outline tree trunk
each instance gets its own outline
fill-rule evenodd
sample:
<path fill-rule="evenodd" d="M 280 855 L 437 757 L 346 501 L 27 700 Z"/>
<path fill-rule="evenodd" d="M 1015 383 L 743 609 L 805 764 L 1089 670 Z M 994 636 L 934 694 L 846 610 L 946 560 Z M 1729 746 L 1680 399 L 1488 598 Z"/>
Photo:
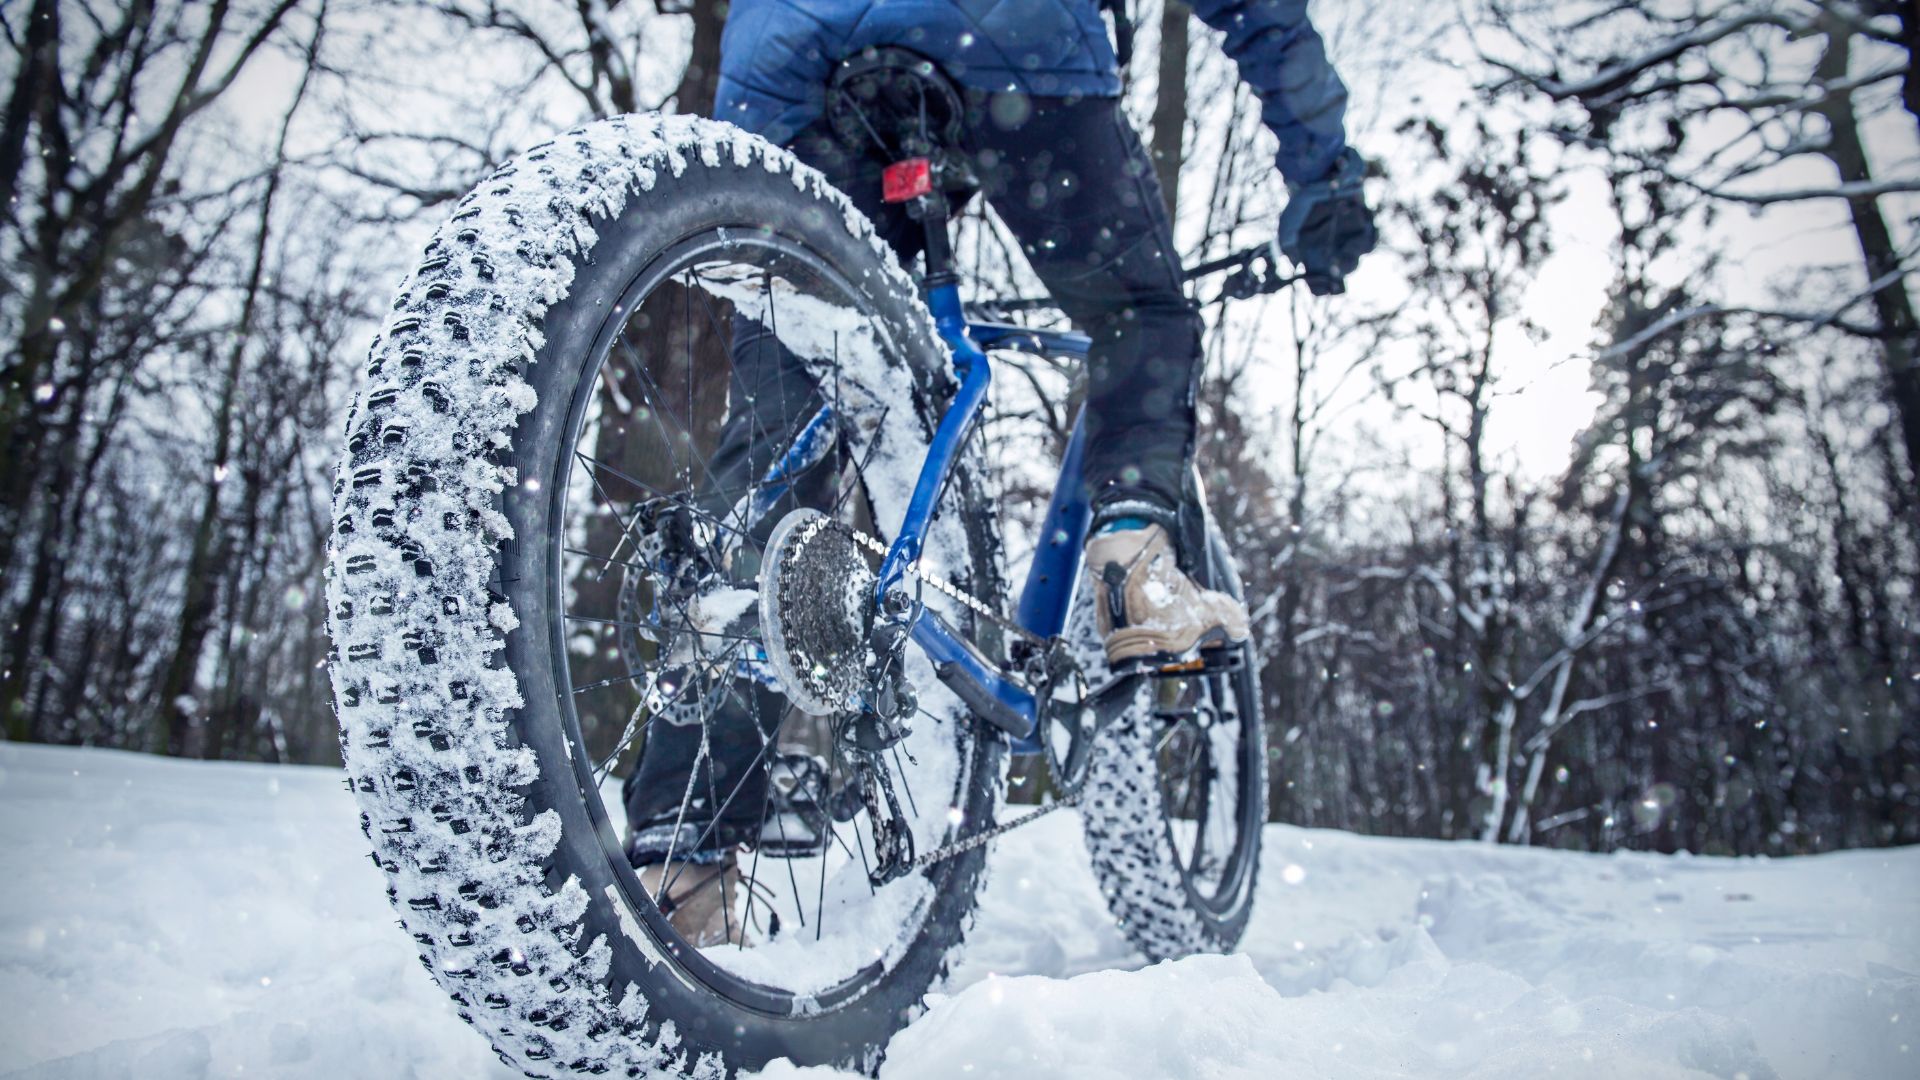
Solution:
<path fill-rule="evenodd" d="M 59 29 L 59 12 L 56 0 L 36 0 L 26 18 L 24 49 L 0 128 L 0 212 L 10 221 L 14 219 L 14 198 L 26 157 L 27 136 L 36 102 L 49 92 L 57 70 L 57 48 Z"/>
<path fill-rule="evenodd" d="M 710 115 L 717 90 L 719 78 L 721 36 L 725 21 L 726 5 L 715 3 L 694 3 L 689 13 L 693 23 L 691 50 L 687 65 L 672 98 L 676 111 L 683 114 Z"/>
<path fill-rule="evenodd" d="M 1903 79 L 1903 104 L 1920 125 L 1920 0 L 1898 0 L 1902 42 L 1908 53 L 1908 67 Z"/>
<path fill-rule="evenodd" d="M 313 79 L 321 31 L 318 23 L 307 51 L 307 66 L 281 124 L 260 207 L 258 228 L 241 306 L 224 369 L 215 420 L 215 448 L 185 576 L 176 648 L 159 685 L 157 700 L 162 718 L 163 752 L 175 755 L 187 754 L 186 737 L 192 718 L 181 702 L 192 689 L 211 620 L 220 570 L 225 560 L 227 545 L 219 541 L 222 483 L 231 464 L 234 416 L 246 347 L 265 274 L 274 207 L 286 164 L 286 147 L 292 122 Z"/>
<path fill-rule="evenodd" d="M 1883 363 L 1893 403 L 1900 420 L 1910 477 L 1920 481 L 1920 368 L 1915 364 L 1916 318 L 1902 273 L 1902 256 L 1894 242 L 1875 197 L 1868 195 L 1847 199 L 1851 218 L 1864 258 L 1868 281 L 1884 283 L 1873 294 L 1873 304 L 1880 323 Z M 1872 179 L 1850 93 L 1835 93 L 1828 95 L 1818 109 L 1829 122 L 1830 136 L 1824 152 L 1836 169 L 1843 184 L 1868 184 Z M 1851 31 L 1836 24 L 1829 29 L 1826 48 L 1817 70 L 1817 78 L 1831 85 L 1847 78 L 1850 59 Z"/>
<path fill-rule="evenodd" d="M 1160 44 L 1156 98 L 1152 121 L 1151 156 L 1169 213 L 1177 223 L 1181 167 L 1184 157 L 1184 126 L 1188 110 L 1187 93 L 1187 76 L 1190 41 L 1189 29 L 1190 11 L 1184 0 L 1165 0 L 1160 17 Z"/>

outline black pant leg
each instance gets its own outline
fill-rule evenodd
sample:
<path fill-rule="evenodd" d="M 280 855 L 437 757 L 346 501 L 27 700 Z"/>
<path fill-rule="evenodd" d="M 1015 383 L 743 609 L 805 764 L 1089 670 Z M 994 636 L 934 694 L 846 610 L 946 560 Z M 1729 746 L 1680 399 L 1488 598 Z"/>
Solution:
<path fill-rule="evenodd" d="M 1187 299 L 1164 198 L 1147 152 L 1114 99 L 1024 99 L 1010 103 L 1003 94 L 975 110 L 968 132 L 994 208 L 1018 239 L 1031 265 L 1062 309 L 1093 341 L 1089 357 L 1087 484 L 1096 506 L 1139 500 L 1170 511 L 1178 506 L 1194 436 L 1194 388 L 1199 363 L 1202 324 L 1196 306 Z"/>

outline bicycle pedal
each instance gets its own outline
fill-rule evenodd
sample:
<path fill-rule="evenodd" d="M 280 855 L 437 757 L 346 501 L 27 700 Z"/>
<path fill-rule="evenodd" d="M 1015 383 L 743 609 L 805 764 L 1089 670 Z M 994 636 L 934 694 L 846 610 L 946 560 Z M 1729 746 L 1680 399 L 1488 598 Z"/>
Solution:
<path fill-rule="evenodd" d="M 1138 658 L 1129 665 L 1114 670 L 1115 675 L 1140 674 L 1157 679 L 1193 677 L 1232 673 L 1244 667 L 1243 651 L 1234 645 L 1221 645 L 1198 650 L 1189 655 L 1181 657 L 1154 656 Z"/>
<path fill-rule="evenodd" d="M 819 856 L 830 842 L 832 824 L 822 816 L 788 810 L 768 815 L 756 837 L 747 841 L 747 846 L 761 856 L 774 859 L 809 858 Z"/>

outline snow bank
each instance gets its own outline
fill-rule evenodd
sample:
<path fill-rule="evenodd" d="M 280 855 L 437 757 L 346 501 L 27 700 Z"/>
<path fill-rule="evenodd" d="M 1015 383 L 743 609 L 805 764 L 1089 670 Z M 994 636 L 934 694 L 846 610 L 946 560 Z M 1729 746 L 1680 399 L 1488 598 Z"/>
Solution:
<path fill-rule="evenodd" d="M 1769 861 L 1559 854 L 1270 828 L 1255 922 L 1240 956 L 1196 958 L 1145 968 L 1106 919 L 1072 815 L 1059 814 L 1000 843 L 968 957 L 927 1013 L 892 1042 L 883 1078 L 1033 1076 L 1081 1078 L 1331 1076 L 1912 1077 L 1920 1011 L 1920 848 Z M 122 754 L 0 745 L 0 1077 L 177 1077 L 220 1075 L 510 1077 L 426 978 L 386 904 L 337 772 L 183 763 Z M 778 1063 L 762 1075 L 813 1080 L 846 1075 Z"/>
<path fill-rule="evenodd" d="M 340 771 L 187 763 L 116 752 L 55 750 L 0 743 L 0 1077 L 142 1079 L 259 1075 L 290 1078 L 510 1076 L 420 968 L 410 941 L 397 926 Z"/>

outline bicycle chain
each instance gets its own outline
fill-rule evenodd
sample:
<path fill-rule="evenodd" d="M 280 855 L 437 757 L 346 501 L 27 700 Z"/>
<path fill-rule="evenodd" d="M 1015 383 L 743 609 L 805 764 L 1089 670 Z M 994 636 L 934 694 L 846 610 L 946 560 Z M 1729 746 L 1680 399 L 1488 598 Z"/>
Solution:
<path fill-rule="evenodd" d="M 1056 801 L 1038 809 L 1027 813 L 1012 821 L 1004 822 L 955 842 L 922 854 L 909 863 L 902 874 L 921 870 L 937 862 L 967 853 L 1003 835 L 1063 808 L 1077 805 L 1085 791 L 1085 781 L 1075 790 Z"/>
<path fill-rule="evenodd" d="M 985 603 L 941 577 L 923 570 L 919 559 L 908 566 L 907 572 L 937 591 L 949 597 L 1004 630 L 1033 644 L 1044 645 L 1046 640 L 1001 615 Z M 890 547 L 878 539 L 843 523 L 833 522 L 834 526 L 842 530 L 857 543 L 884 559 Z"/>

